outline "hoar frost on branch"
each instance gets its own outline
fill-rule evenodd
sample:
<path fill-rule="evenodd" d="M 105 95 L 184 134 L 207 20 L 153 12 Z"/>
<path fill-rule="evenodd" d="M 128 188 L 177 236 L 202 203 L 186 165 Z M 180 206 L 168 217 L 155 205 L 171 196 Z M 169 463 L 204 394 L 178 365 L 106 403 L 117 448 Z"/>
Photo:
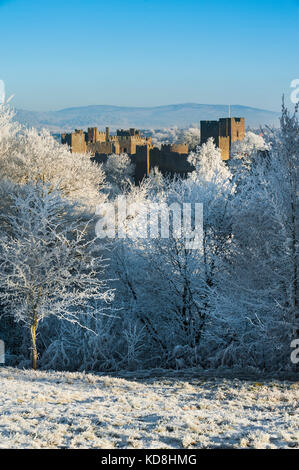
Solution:
<path fill-rule="evenodd" d="M 189 146 L 189 150 L 193 150 L 194 149 L 199 145 L 200 145 L 200 129 L 197 127 L 192 127 L 185 129 L 181 129 L 176 139 L 177 143 L 188 144 Z"/>
<path fill-rule="evenodd" d="M 190 150 L 195 149 L 200 143 L 200 129 L 194 125 L 188 128 L 184 129 L 180 129 L 175 126 L 171 128 L 166 128 L 157 130 L 151 129 L 150 133 L 153 144 L 160 147 L 163 144 L 168 144 L 177 143 L 188 144 Z"/>
<path fill-rule="evenodd" d="M 54 188 L 59 188 L 65 196 L 92 210 L 101 202 L 105 201 L 105 196 L 102 190 L 106 187 L 105 176 L 102 167 L 91 161 L 88 155 L 72 154 L 68 148 L 55 141 L 48 131 L 44 130 L 39 133 L 36 129 L 25 129 L 13 122 L 13 113 L 7 106 L 0 106 L 0 172 L 1 178 L 5 178 L 19 184 L 25 184 L 29 182 L 44 182 L 50 184 Z"/>
<path fill-rule="evenodd" d="M 121 193 L 132 183 L 133 179 L 134 171 L 135 167 L 130 158 L 125 152 L 121 154 L 112 154 L 107 157 L 107 161 L 103 165 L 103 169 L 105 173 L 108 184 L 110 184 L 110 193 L 115 195 Z"/>
<path fill-rule="evenodd" d="M 270 143 L 265 141 L 262 135 L 258 135 L 248 130 L 245 135 L 244 139 L 240 141 L 239 140 L 232 143 L 231 153 L 231 157 L 228 164 L 231 169 L 235 174 L 236 178 L 240 178 L 243 171 L 250 172 L 258 162 L 262 159 L 266 160 L 266 157 L 271 147 Z"/>
<path fill-rule="evenodd" d="M 80 323 L 80 318 L 85 315 L 92 315 L 96 301 L 107 302 L 112 299 L 112 292 L 103 278 L 105 263 L 98 251 L 97 243 L 86 239 L 86 231 L 77 228 L 74 206 L 61 197 L 61 192 L 51 189 L 48 184 L 28 185 L 24 186 L 19 194 L 11 195 L 10 211 L 1 213 L 1 226 L 5 229 L 2 233 L 0 239 L 0 298 L 5 305 L 6 311 L 30 330 L 31 336 L 33 368 L 37 367 L 37 354 L 36 335 L 39 324 L 46 318 L 51 316 L 74 323 Z"/>
<path fill-rule="evenodd" d="M 298 171 L 298 119 L 283 107 L 280 130 L 263 132 L 264 137 L 248 132 L 244 140 L 233 145 L 233 157 L 227 162 L 222 161 L 220 151 L 211 140 L 190 153 L 189 158 L 195 169 L 188 177 L 169 179 L 155 169 L 139 186 L 123 183 L 130 174 L 130 164 L 126 157 L 112 156 L 105 173 L 111 188 L 101 186 L 115 210 L 119 193 L 125 197 L 127 204 L 135 204 L 136 211 L 132 210 L 121 222 L 124 234 L 134 234 L 143 229 L 148 206 L 152 203 L 166 207 L 172 204 L 203 203 L 203 244 L 198 250 L 188 249 L 183 239 L 172 237 L 166 238 L 118 237 L 98 241 L 110 258 L 102 274 L 103 263 L 99 262 L 99 280 L 112 279 L 116 294 L 113 305 L 118 317 L 88 314 L 94 306 L 93 299 L 82 298 L 82 310 L 77 303 L 69 308 L 68 287 L 53 291 L 41 310 L 47 314 L 40 323 L 40 362 L 43 367 L 98 370 L 117 370 L 123 368 L 172 367 L 200 366 L 205 368 L 238 367 L 243 371 L 246 367 L 275 372 L 291 370 L 293 366 L 290 360 L 290 341 L 298 336 L 298 204 L 296 198 Z M 87 256 L 89 262 L 82 267 L 87 283 L 94 266 L 86 273 L 85 268 L 90 266 L 89 249 L 81 219 L 73 232 L 74 212 L 65 206 L 73 199 L 76 206 L 85 194 L 93 202 L 96 180 L 82 169 L 89 159 L 85 155 L 75 178 L 75 192 L 71 191 L 73 174 L 64 168 L 62 154 L 70 162 L 78 157 L 57 144 L 52 157 L 39 150 L 44 138 L 52 149 L 47 137 L 38 137 L 30 130 L 27 136 L 2 114 L 0 121 L 0 150 L 12 148 L 13 162 L 9 167 L 9 151 L 2 151 L 0 160 L 7 179 L 0 184 L 0 210 L 3 214 L 1 244 L 2 267 L 10 275 L 1 277 L 2 292 L 6 295 L 7 309 L 15 315 L 24 316 L 27 299 L 23 284 L 35 286 L 44 279 L 45 287 L 52 282 L 42 270 L 42 266 L 61 258 L 66 267 L 50 266 L 51 271 L 71 283 L 81 281 L 77 264 Z M 35 208 L 44 205 L 22 203 L 30 193 L 39 201 L 41 187 L 45 191 L 48 183 L 50 187 L 46 200 L 52 195 L 61 200 L 53 217 L 35 217 Z M 36 181 L 47 182 L 34 184 L 23 177 L 17 162 L 27 176 L 32 166 Z M 110 288 L 103 285 L 101 303 L 111 296 Z M 10 341 L 12 327 L 19 332 L 18 325 L 9 325 L 5 336 Z M 179 130 L 173 130 L 164 136 L 178 138 Z M 11 349 L 21 356 L 23 350 L 14 343 Z M 57 319 L 76 315 L 72 323 Z M 80 257 L 71 256 L 77 249 L 78 236 Z M 58 296 L 66 292 L 66 303 Z M 94 288 L 94 279 L 91 275 L 90 290 Z M 43 158 L 51 163 L 43 167 Z M 62 194 L 56 186 L 67 189 Z M 79 327 L 77 320 L 85 326 L 85 330 Z M 60 305 L 65 306 L 65 311 L 59 311 Z M 33 142 L 33 157 L 29 156 Z M 93 334 L 88 329 L 95 329 L 97 336 Z M 108 214 L 98 213 L 100 219 Z M 82 292 L 78 288 L 78 302 Z M 57 156 L 57 173 L 54 168 Z"/>
<path fill-rule="evenodd" d="M 222 345 L 216 353 L 215 364 L 248 364 L 266 369 L 292 369 L 292 364 L 289 357 L 291 340 L 298 337 L 299 322 L 298 313 L 298 204 L 296 198 L 298 171 L 298 149 L 299 127 L 296 112 L 291 116 L 283 104 L 280 130 L 273 131 L 272 142 L 266 162 L 262 155 L 255 161 L 254 170 L 240 173 L 238 190 L 231 202 L 231 220 L 233 236 L 229 255 L 223 266 L 225 274 L 215 296 L 214 322 L 211 323 L 211 336 Z"/>
<path fill-rule="evenodd" d="M 191 174 L 191 178 L 200 182 L 202 179 L 202 183 L 213 182 L 217 185 L 224 185 L 229 184 L 229 182 L 232 177 L 231 173 L 229 169 L 221 158 L 221 153 L 220 149 L 216 147 L 213 138 L 209 138 L 208 141 L 189 154 L 188 159 L 189 163 L 195 167 L 195 169 Z"/>

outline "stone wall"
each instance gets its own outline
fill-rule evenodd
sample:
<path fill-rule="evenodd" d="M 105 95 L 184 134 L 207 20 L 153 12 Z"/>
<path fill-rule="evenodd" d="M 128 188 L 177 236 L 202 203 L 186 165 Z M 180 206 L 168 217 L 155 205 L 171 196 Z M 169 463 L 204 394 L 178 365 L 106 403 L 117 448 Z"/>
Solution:
<path fill-rule="evenodd" d="M 86 143 L 85 134 L 82 130 L 74 130 L 76 131 L 70 134 L 62 134 L 61 137 L 61 143 L 69 145 L 73 153 L 86 153 L 87 151 L 87 147 Z"/>
<path fill-rule="evenodd" d="M 141 136 L 140 131 L 133 128 L 127 130 L 121 129 L 117 130 L 116 135 L 111 137 L 109 127 L 106 127 L 105 132 L 101 132 L 94 127 L 85 132 L 78 130 L 70 134 L 62 134 L 61 138 L 62 142 L 67 144 L 71 147 L 71 151 L 82 153 L 89 152 L 95 156 L 91 159 L 101 164 L 107 160 L 107 155 L 114 153 L 117 154 L 126 153 L 131 157 L 132 161 L 135 165 L 135 181 L 137 185 L 154 167 L 158 167 L 163 174 L 184 176 L 189 172 L 195 169 L 187 160 L 189 149 L 187 144 L 163 144 L 160 149 L 151 145 L 151 139 Z M 245 118 L 222 118 L 217 121 L 201 121 L 201 144 L 205 143 L 212 136 L 216 146 L 220 148 L 222 160 L 226 160 L 230 158 L 231 145 L 234 141 L 243 139 L 245 135 Z"/>
<path fill-rule="evenodd" d="M 160 150 L 159 148 L 147 145 L 141 146 L 137 146 L 135 155 L 132 155 L 132 162 L 135 163 L 135 183 L 138 184 L 145 176 L 149 174 L 150 170 L 156 167 L 165 175 L 173 176 L 177 174 L 181 176 L 186 176 L 187 173 L 194 170 L 194 167 L 187 161 L 188 153 L 188 145 L 183 147 L 178 148 L 178 150 L 185 150 L 185 153 L 176 152 L 171 150 L 176 148 L 175 146 L 163 145 Z"/>
<path fill-rule="evenodd" d="M 201 144 L 205 143 L 211 136 L 214 139 L 215 145 L 220 148 L 221 152 L 222 159 L 226 160 L 230 158 L 231 144 L 237 140 L 242 140 L 245 135 L 245 119 L 243 118 L 231 117 L 233 118 L 220 118 L 219 121 L 201 121 Z"/>
<path fill-rule="evenodd" d="M 94 154 L 97 153 L 115 153 L 119 154 L 122 153 L 135 154 L 137 146 L 144 145 L 151 145 L 151 138 L 141 136 L 140 131 L 133 128 L 126 130 L 122 129 L 117 131 L 117 134 L 113 136 L 110 133 L 109 127 L 106 127 L 105 132 L 101 132 L 95 127 L 91 127 L 85 132 L 82 130 L 77 130 L 69 134 L 62 134 L 61 139 L 62 143 L 65 143 L 69 145 L 73 153 L 90 152 Z"/>

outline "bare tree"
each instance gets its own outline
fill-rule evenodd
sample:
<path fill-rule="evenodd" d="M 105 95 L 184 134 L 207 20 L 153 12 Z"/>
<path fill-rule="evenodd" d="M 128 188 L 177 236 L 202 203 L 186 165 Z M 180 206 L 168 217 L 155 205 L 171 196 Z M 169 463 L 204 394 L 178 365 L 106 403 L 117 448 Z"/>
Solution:
<path fill-rule="evenodd" d="M 36 370 L 38 357 L 37 344 L 37 335 L 38 325 L 47 317 L 51 316 L 79 324 L 83 315 L 93 315 L 95 301 L 107 302 L 112 299 L 112 293 L 103 277 L 105 263 L 100 255 L 96 242 L 88 240 L 87 231 L 76 218 L 74 206 L 61 197 L 60 191 L 51 189 L 47 184 L 27 184 L 11 195 L 11 203 L 9 209 L 0 214 L 2 231 L 0 239 L 0 298 L 4 302 L 6 310 L 17 322 L 21 322 L 30 330 L 32 350 L 32 366 Z"/>

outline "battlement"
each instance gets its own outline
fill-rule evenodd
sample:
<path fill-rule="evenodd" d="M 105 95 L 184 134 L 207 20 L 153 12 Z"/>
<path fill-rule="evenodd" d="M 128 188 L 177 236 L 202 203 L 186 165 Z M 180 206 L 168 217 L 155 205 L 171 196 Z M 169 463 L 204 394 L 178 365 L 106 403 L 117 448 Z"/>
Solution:
<path fill-rule="evenodd" d="M 117 136 L 123 137 L 127 137 L 138 136 L 140 137 L 140 130 L 136 130 L 135 128 L 131 128 L 127 130 L 122 129 L 118 129 L 117 132 Z"/>
<path fill-rule="evenodd" d="M 137 145 L 146 145 L 151 143 L 151 138 L 141 136 L 140 130 L 133 128 L 126 130 L 122 129 L 118 129 L 115 135 L 110 135 L 110 131 L 109 127 L 106 127 L 105 131 L 100 131 L 95 127 L 91 127 L 85 132 L 76 128 L 74 132 L 67 134 L 61 134 L 61 143 L 68 144 L 72 152 L 79 153 L 91 152 L 93 154 L 98 153 L 102 154 L 107 153 L 122 153 L 135 154 Z"/>
<path fill-rule="evenodd" d="M 135 164 L 135 181 L 137 185 L 146 175 L 148 176 L 152 168 L 158 167 L 161 172 L 166 175 L 173 175 L 177 174 L 183 177 L 189 172 L 194 169 L 187 159 L 189 148 L 187 144 L 168 144 L 162 145 L 160 149 L 150 144 L 137 146 L 135 155 L 132 155 L 132 160 Z"/>
<path fill-rule="evenodd" d="M 91 127 L 86 132 L 76 129 L 73 133 L 61 135 L 61 141 L 71 147 L 71 151 L 75 153 L 84 153 L 88 152 L 93 155 L 92 160 L 102 163 L 112 153 L 118 154 L 127 153 L 135 164 L 135 182 L 139 183 L 154 167 L 158 167 L 163 174 L 173 175 L 178 174 L 183 176 L 194 169 L 188 161 L 188 155 L 189 149 L 188 144 L 162 144 L 161 149 L 153 146 L 151 142 L 151 138 L 142 136 L 140 131 L 134 128 L 126 129 L 118 129 L 115 135 L 110 135 L 110 130 L 108 126 L 104 131 L 100 131 L 95 127 Z M 240 117 L 233 117 L 231 118 L 221 118 L 218 120 L 208 120 L 200 122 L 201 135 L 201 144 L 205 143 L 211 136 L 214 139 L 215 145 L 220 148 L 222 160 L 230 159 L 231 145 L 234 141 L 243 139 L 245 135 L 245 119 Z"/>
<path fill-rule="evenodd" d="M 226 160 L 230 158 L 231 148 L 232 143 L 238 140 L 242 140 L 245 136 L 245 118 L 237 117 L 233 117 L 229 118 L 220 118 L 219 121 L 212 120 L 208 121 L 200 121 L 201 137 L 201 145 L 206 142 L 211 137 L 214 139 L 216 146 L 220 148 L 221 152 L 222 159 Z"/>
<path fill-rule="evenodd" d="M 161 149 L 161 151 L 165 152 L 169 152 L 181 154 L 188 154 L 189 148 L 188 144 L 162 144 Z"/>
<path fill-rule="evenodd" d="M 76 130 L 72 133 L 68 134 L 62 134 L 61 136 L 61 140 L 62 144 L 67 144 L 72 150 L 72 152 L 77 153 L 86 153 L 87 149 L 86 144 L 86 139 L 84 131 L 82 130 L 74 129 Z"/>

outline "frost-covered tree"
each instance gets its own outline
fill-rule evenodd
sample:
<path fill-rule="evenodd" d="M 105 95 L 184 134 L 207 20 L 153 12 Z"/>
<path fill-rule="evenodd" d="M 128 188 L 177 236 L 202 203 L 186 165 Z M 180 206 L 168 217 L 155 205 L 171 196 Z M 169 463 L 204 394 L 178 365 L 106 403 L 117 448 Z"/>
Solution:
<path fill-rule="evenodd" d="M 14 114 L 12 110 L 9 106 L 0 103 L 0 160 L 9 154 L 15 148 L 17 135 L 21 127 L 13 120 Z"/>
<path fill-rule="evenodd" d="M 157 184 L 157 175 L 151 174 L 141 188 L 135 188 L 126 203 L 134 202 L 139 216 L 129 217 L 128 226 L 135 227 L 137 232 L 142 233 L 149 208 L 155 204 L 158 217 L 171 215 L 173 204 L 182 210 L 185 203 L 194 209 L 196 203 L 203 204 L 204 219 L 202 245 L 196 249 L 187 246 L 184 232 L 177 238 L 170 223 L 169 227 L 169 237 L 158 236 L 152 239 L 148 234 L 143 237 L 129 238 L 117 241 L 113 251 L 113 257 L 111 266 L 112 276 L 118 278 L 116 299 L 128 313 L 147 333 L 148 348 L 151 352 L 152 364 L 157 364 L 157 360 L 174 365 L 178 359 L 180 366 L 200 363 L 201 338 L 210 312 L 210 298 L 219 281 L 219 272 L 221 268 L 221 256 L 227 251 L 231 241 L 231 233 L 227 215 L 227 200 L 233 193 L 234 189 L 230 181 L 231 176 L 221 159 L 219 152 L 212 143 L 209 147 L 205 146 L 202 161 L 204 170 L 198 165 L 197 171 L 186 180 L 179 179 L 171 180 L 164 179 Z"/>
<path fill-rule="evenodd" d="M 225 364 L 249 365 L 270 370 L 288 369 L 292 367 L 289 355 L 291 341 L 298 336 L 298 204 L 296 197 L 298 174 L 298 146 L 299 130 L 297 114 L 290 115 L 283 104 L 280 131 L 273 134 L 272 148 L 269 152 L 266 166 L 263 158 L 257 159 L 253 173 L 242 172 L 239 188 L 231 205 L 231 219 L 233 234 L 230 251 L 224 266 L 225 280 L 215 294 L 215 304 L 214 313 L 216 322 L 211 324 L 211 336 L 215 345 L 216 337 L 220 347 L 215 357 L 214 365 Z"/>
<path fill-rule="evenodd" d="M 190 150 L 195 149 L 199 144 L 200 146 L 200 129 L 197 127 L 188 127 L 190 128 L 180 130 L 176 139 L 178 143 L 188 144 Z"/>
<path fill-rule="evenodd" d="M 164 176 L 157 166 L 153 168 L 151 168 L 148 177 L 145 182 L 148 193 L 148 194 L 152 194 L 152 193 L 156 194 L 162 191 L 165 186 L 168 182 L 168 178 Z"/>
<path fill-rule="evenodd" d="M 32 329 L 33 306 L 39 301 L 39 286 L 46 294 L 39 305 L 39 363 L 42 367 L 78 370 L 115 370 L 126 368 L 203 366 L 207 367 L 253 367 L 260 370 L 291 369 L 290 342 L 298 336 L 298 205 L 296 197 L 298 174 L 298 119 L 283 107 L 280 130 L 266 129 L 263 137 L 249 132 L 243 141 L 233 144 L 233 155 L 229 161 L 222 161 L 220 152 L 211 140 L 190 153 L 189 158 L 195 170 L 185 178 L 166 179 L 155 168 L 139 187 L 130 182 L 130 162 L 125 158 L 111 155 L 110 170 L 106 170 L 110 191 L 111 214 L 104 204 L 97 214 L 101 224 L 106 216 L 116 215 L 116 237 L 100 240 L 94 245 L 85 226 L 85 218 L 78 206 L 82 205 L 86 184 L 88 205 L 94 200 L 94 181 L 87 170 L 88 183 L 84 179 L 84 166 L 89 159 L 85 155 L 74 174 L 68 166 L 77 157 L 61 146 L 53 147 L 49 137 L 16 127 L 5 112 L 0 120 L 0 165 L 6 178 L 0 184 L 1 241 L 0 246 L 0 291 L 7 311 Z M 175 231 L 170 222 L 168 236 L 141 236 L 148 221 L 148 209 L 153 203 L 155 215 L 167 215 L 167 210 L 173 203 L 181 207 L 186 203 L 203 203 L 202 245 L 196 249 L 186 245 L 185 237 L 175 237 Z M 115 289 L 114 315 L 96 315 L 96 310 L 112 296 L 104 281 L 111 278 Z M 124 195 L 127 206 L 132 206 L 124 218 L 118 219 L 118 195 Z M 103 262 L 91 255 L 92 249 L 100 246 L 104 249 L 103 256 L 110 259 L 103 274 Z M 173 129 L 159 132 L 162 140 L 176 142 L 180 131 Z M 48 143 L 44 154 L 40 150 L 43 142 Z M 29 346 L 23 342 L 20 355 Z M 16 341 L 21 343 L 20 334 L 15 333 Z M 126 237 L 117 237 L 118 229 Z M 65 169 L 62 156 L 67 156 Z M 34 184 L 30 181 L 31 167 Z M 122 185 L 129 175 L 128 184 Z M 98 281 L 103 283 L 97 291 Z M 11 164 L 8 155 L 13 155 Z M 85 289 L 85 282 L 91 290 Z"/>
<path fill-rule="evenodd" d="M 125 153 L 120 154 L 112 154 L 108 156 L 107 161 L 103 165 L 103 169 L 106 175 L 107 182 L 110 183 L 110 190 L 113 195 L 119 194 L 133 181 L 134 169 L 134 165 L 129 156 Z"/>
<path fill-rule="evenodd" d="M 210 182 L 212 181 L 216 184 L 228 184 L 232 176 L 230 171 L 225 163 L 221 158 L 221 154 L 220 149 L 215 146 L 213 138 L 209 138 L 207 142 L 200 146 L 193 152 L 189 153 L 188 159 L 189 163 L 195 167 L 195 170 L 191 173 L 190 177 L 195 180 L 206 182 Z"/>
<path fill-rule="evenodd" d="M 25 184 L 30 181 L 37 182 L 46 182 L 54 188 L 59 188 L 65 196 L 91 209 L 104 200 L 105 196 L 102 191 L 105 187 L 105 175 L 101 166 L 91 161 L 88 155 L 72 154 L 67 146 L 62 145 L 53 138 L 48 131 L 44 130 L 39 133 L 37 130 L 22 128 L 13 122 L 13 114 L 6 106 L 0 106 L 0 177 L 5 178 L 20 184 Z"/>
<path fill-rule="evenodd" d="M 266 142 L 263 135 L 259 135 L 249 131 L 247 131 L 244 138 L 245 139 L 236 141 L 232 143 L 231 153 L 231 157 L 228 163 L 229 167 L 235 174 L 236 179 L 240 180 L 243 172 L 251 172 L 255 167 L 259 160 L 262 159 L 266 162 L 267 161 L 268 153 L 271 147 L 270 142 Z"/>
<path fill-rule="evenodd" d="M 6 311 L 31 331 L 32 363 L 34 370 L 37 366 L 37 352 L 36 335 L 39 324 L 45 319 L 52 316 L 73 323 L 80 324 L 80 318 L 85 315 L 91 315 L 95 301 L 108 302 L 112 295 L 103 277 L 104 262 L 95 243 L 87 239 L 85 230 L 78 224 L 77 215 L 72 204 L 62 197 L 60 192 L 45 184 L 38 183 L 37 185 L 27 184 L 11 195 L 9 210 L 0 214 L 2 231 L 0 239 L 0 297 L 4 304 Z"/>
<path fill-rule="evenodd" d="M 188 128 L 180 129 L 176 126 L 170 128 L 158 129 L 157 130 L 151 129 L 150 134 L 153 144 L 157 146 L 161 146 L 162 144 L 183 143 L 188 144 L 191 150 L 195 148 L 200 144 L 200 129 L 194 125 Z"/>
<path fill-rule="evenodd" d="M 150 129 L 150 134 L 152 142 L 152 144 L 159 147 L 163 144 L 170 144 L 176 142 L 179 132 L 179 130 L 177 126 L 175 126 L 171 128 L 155 129 Z"/>
<path fill-rule="evenodd" d="M 232 148 L 231 150 L 232 156 L 248 157 L 252 156 L 252 153 L 255 152 L 269 150 L 270 146 L 265 141 L 263 137 L 262 133 L 259 135 L 252 132 L 248 131 L 245 135 L 244 139 L 236 141 L 232 143 Z"/>

